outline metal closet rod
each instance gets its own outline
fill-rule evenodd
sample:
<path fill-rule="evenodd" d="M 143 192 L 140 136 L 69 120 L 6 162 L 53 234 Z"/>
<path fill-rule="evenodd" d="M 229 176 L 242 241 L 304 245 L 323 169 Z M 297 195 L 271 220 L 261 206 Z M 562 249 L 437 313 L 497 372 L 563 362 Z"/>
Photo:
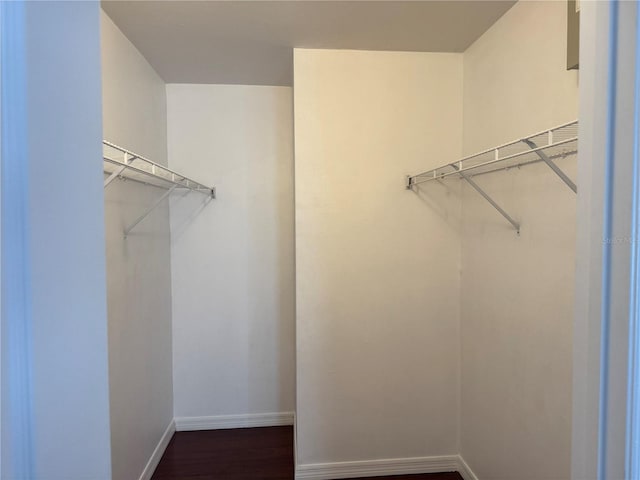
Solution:
<path fill-rule="evenodd" d="M 522 156 L 531 153 L 535 153 L 541 156 L 543 150 L 576 141 L 578 137 L 571 138 L 557 142 L 551 145 L 537 146 L 525 151 L 520 152 L 471 166 L 461 168 L 451 172 L 436 174 L 437 170 L 448 167 L 458 168 L 458 165 L 466 160 L 485 154 L 503 147 L 497 147 L 491 150 L 445 165 L 433 170 L 409 177 L 411 179 L 410 186 L 417 185 L 434 180 L 438 180 L 472 170 L 484 167 Z M 413 179 L 420 177 L 421 181 L 413 181 Z M 523 139 L 522 142 L 526 143 L 529 139 Z M 509 147 L 515 143 L 505 144 Z M 541 158 L 540 161 L 548 162 Z M 431 177 L 426 175 L 431 173 Z M 562 179 L 566 182 L 565 178 Z"/>
<path fill-rule="evenodd" d="M 531 160 L 525 161 L 511 165 L 507 166 L 498 167 L 487 170 L 481 172 L 469 174 L 469 177 L 473 178 L 493 173 L 500 171 L 507 171 L 513 169 L 540 163 L 544 161 L 539 158 Z M 563 158 L 569 155 L 577 154 L 577 148 L 569 151 L 552 155 L 548 157 L 552 160 L 559 158 Z"/>
<path fill-rule="evenodd" d="M 208 187 L 168 168 L 154 162 L 144 157 L 103 139 L 103 145 L 122 153 L 124 158 L 121 160 L 110 157 L 103 152 L 103 161 L 118 166 L 104 181 L 104 189 L 117 178 L 120 178 L 156 187 L 162 188 L 167 190 L 161 197 L 156 200 L 154 204 L 145 210 L 137 219 L 124 229 L 124 238 L 169 196 L 175 189 L 184 189 L 205 194 L 211 198 L 215 198 L 215 187 Z M 134 172 L 152 178 L 170 185 L 169 187 L 148 182 L 129 176 L 125 176 L 125 172 Z M 150 171 L 131 164 L 135 161 L 140 161 L 146 164 L 150 167 Z M 166 175 L 158 175 L 158 171 Z"/>
<path fill-rule="evenodd" d="M 215 188 L 211 188 L 204 186 L 179 174 L 171 172 L 173 176 L 174 174 L 184 179 L 189 182 L 189 186 L 182 182 L 161 176 L 147 171 L 129 164 L 124 164 L 122 161 L 103 155 L 103 160 L 109 163 L 122 167 L 114 172 L 105 180 L 105 187 L 109 185 L 115 178 L 121 176 L 125 180 L 165 189 L 169 187 L 147 182 L 141 180 L 123 176 L 124 171 L 133 171 L 159 180 L 170 184 L 176 187 L 208 194 L 215 198 Z M 132 159 L 128 159 L 129 162 L 140 158 L 139 156 Z"/>
<path fill-rule="evenodd" d="M 121 176 L 125 171 L 129 170 L 158 179 L 158 180 L 169 183 L 176 186 L 208 194 L 215 199 L 215 187 L 209 187 L 196 181 L 169 168 L 152 161 L 127 149 L 105 140 L 104 139 L 102 144 L 119 151 L 125 155 L 125 160 L 123 161 L 109 157 L 103 154 L 103 160 L 118 165 L 122 168 L 113 172 L 110 177 L 105 180 L 105 187 L 113 180 L 117 177 Z M 129 162 L 139 160 L 151 166 L 153 171 L 148 171 L 134 166 Z M 168 178 L 154 173 L 154 170 L 159 170 L 168 173 L 172 178 Z"/>
<path fill-rule="evenodd" d="M 450 176 L 456 175 L 468 182 L 496 211 L 510 223 L 519 235 L 520 231 L 520 224 L 512 217 L 496 202 L 471 178 L 475 175 L 466 172 L 496 164 L 528 154 L 535 153 L 538 159 L 504 167 L 494 168 L 488 171 L 479 172 L 477 175 L 539 162 L 544 162 L 573 192 L 577 194 L 577 185 L 554 163 L 553 159 L 577 152 L 577 147 L 569 152 L 562 152 L 549 156 L 545 152 L 545 150 L 575 142 L 577 143 L 578 136 L 556 142 L 553 138 L 555 132 L 564 128 L 578 125 L 577 120 L 549 129 L 545 130 L 517 140 L 471 155 L 460 160 L 413 176 L 407 176 L 405 185 L 410 191 L 414 186 L 434 180 L 440 180 Z M 500 157 L 500 149 L 517 145 L 522 142 L 530 148 L 507 156 Z M 495 159 L 466 167 L 464 165 L 465 161 L 479 157 L 494 152 Z M 547 144 L 538 146 L 532 139 L 547 135 Z M 452 171 L 437 173 L 443 169 L 452 169 Z"/>
<path fill-rule="evenodd" d="M 462 162 L 511 146 L 521 143 L 532 138 L 538 137 L 573 125 L 578 125 L 578 121 L 574 120 L 554 127 L 537 132 L 526 137 L 511 141 L 473 154 L 446 165 L 410 176 L 409 178 L 415 178 L 430 175 L 437 170 L 455 164 L 457 165 Z M 475 168 L 505 160 L 529 153 L 531 153 L 531 149 L 505 157 L 470 167 L 464 170 Z M 561 142 L 554 143 L 554 146 L 577 140 L 577 136 Z M 545 145 L 539 149 L 550 148 L 551 145 Z"/>

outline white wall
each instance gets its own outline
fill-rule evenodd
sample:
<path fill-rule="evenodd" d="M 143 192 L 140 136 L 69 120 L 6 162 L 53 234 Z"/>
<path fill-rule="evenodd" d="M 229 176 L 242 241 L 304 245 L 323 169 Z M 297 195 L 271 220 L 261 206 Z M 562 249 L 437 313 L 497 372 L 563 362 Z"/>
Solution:
<path fill-rule="evenodd" d="M 522 224 L 521 237 L 474 191 L 466 185 L 463 192 L 462 302 L 461 453 L 480 479 L 532 479 L 569 478 L 571 454 L 571 409 L 573 290 L 574 286 L 576 195 L 544 165 L 539 165 L 478 177 L 476 181 Z M 519 2 L 464 53 L 464 153 L 469 154 L 578 118 L 578 93 L 577 72 L 565 70 L 566 32 L 566 2 Z M 576 160 L 575 156 L 557 162 L 572 178 L 576 178 Z"/>
<path fill-rule="evenodd" d="M 602 278 L 604 225 L 605 184 L 603 180 L 607 158 L 607 128 L 608 104 L 607 91 L 608 83 L 610 4 L 605 2 L 582 2 L 580 18 L 580 67 L 582 76 L 580 88 L 580 160 L 578 171 L 578 183 L 581 187 L 578 192 L 577 203 L 577 232 L 573 358 L 573 421 L 571 478 L 575 480 L 596 479 L 598 475 L 600 432 L 600 391 L 601 385 Z M 615 374 L 626 376 L 626 368 Z M 619 408 L 618 404 L 614 402 L 612 407 Z M 620 195 L 630 195 L 623 190 Z"/>
<path fill-rule="evenodd" d="M 3 339 L 2 406 L 2 479 L 49 480 L 110 479 L 109 416 L 102 177 L 100 157 L 101 124 L 98 2 L 27 2 L 1 6 L 11 27 L 3 32 L 3 91 L 3 142 L 2 280 L 3 296 L 2 335 Z"/>
<path fill-rule="evenodd" d="M 578 266 L 576 288 L 574 379 L 573 479 L 618 478 L 638 478 L 638 462 L 638 338 L 638 213 L 639 197 L 637 168 L 638 110 L 638 41 L 638 2 L 586 2 L 582 10 L 581 41 L 581 142 L 580 180 L 588 187 L 578 193 Z"/>
<path fill-rule="evenodd" d="M 94 1 L 79 5 L 65 2 L 37 3 L 27 5 L 27 62 L 29 165 L 29 231 L 32 332 L 31 395 L 33 435 L 31 439 L 34 454 L 33 479 L 44 480 L 109 479 L 109 428 L 108 424 L 104 263 L 104 227 L 102 223 L 102 196 L 99 154 L 100 120 L 98 6 Z M 61 23 L 69 27 L 63 32 L 59 31 Z"/>
<path fill-rule="evenodd" d="M 173 199 L 171 209 L 172 235 L 173 334 L 175 415 L 182 420 L 211 421 L 203 418 L 239 414 L 286 412 L 294 410 L 295 353 L 294 318 L 293 134 L 291 89 L 287 87 L 192 85 L 167 85 L 167 94 L 170 167 L 208 185 L 217 185 L 218 198 L 207 203 L 205 196 L 194 193 Z"/>
<path fill-rule="evenodd" d="M 113 478 L 119 480 L 138 479 L 165 430 L 173 418 L 172 385 L 170 237 L 168 206 L 166 202 L 136 227 L 125 241 L 122 231 L 163 194 L 164 190 L 131 182 L 113 181 L 105 191 L 105 211 L 107 254 L 107 282 L 109 325 L 109 360 Z M 102 40 L 104 138 L 162 164 L 167 164 L 166 107 L 165 85 L 146 61 L 103 12 L 101 20 Z"/>
<path fill-rule="evenodd" d="M 404 176 L 460 157 L 462 133 L 462 55 L 455 54 L 402 53 L 295 49 L 294 56 L 297 332 L 297 412 L 298 464 L 309 464 L 453 454 L 458 453 L 459 287 L 460 242 L 458 185 L 440 186 L 415 193 L 404 189 Z"/>
<path fill-rule="evenodd" d="M 2 315 L 0 324 L 2 367 L 0 374 L 2 406 L 0 421 L 1 440 L 0 449 L 0 478 L 24 478 L 31 475 L 29 418 L 30 413 L 28 369 L 29 363 L 29 331 L 24 328 L 30 321 L 28 307 L 29 277 L 27 236 L 28 228 L 25 212 L 28 203 L 27 126 L 25 111 L 29 96 L 25 88 L 26 70 L 26 44 L 28 40 L 25 18 L 25 3 L 3 1 L 0 5 L 0 32 L 2 47 L 0 55 L 2 109 L 0 113 L 1 170 L 2 180 L 0 191 L 2 202 L 0 235 L 2 239 L 1 262 Z M 106 309 L 102 312 L 105 319 Z"/>

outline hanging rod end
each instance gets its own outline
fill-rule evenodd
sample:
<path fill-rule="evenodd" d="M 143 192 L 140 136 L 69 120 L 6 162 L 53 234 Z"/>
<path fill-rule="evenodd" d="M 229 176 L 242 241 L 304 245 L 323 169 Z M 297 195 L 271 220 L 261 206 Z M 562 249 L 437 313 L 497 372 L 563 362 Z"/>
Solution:
<path fill-rule="evenodd" d="M 216 189 L 214 186 L 212 189 L 211 187 L 210 194 L 212 199 L 216 199 Z"/>

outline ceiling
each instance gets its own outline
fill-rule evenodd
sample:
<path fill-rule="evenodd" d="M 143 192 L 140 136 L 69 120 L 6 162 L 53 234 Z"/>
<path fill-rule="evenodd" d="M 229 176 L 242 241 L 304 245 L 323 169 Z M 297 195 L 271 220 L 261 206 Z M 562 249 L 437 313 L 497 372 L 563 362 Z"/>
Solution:
<path fill-rule="evenodd" d="M 167 83 L 196 83 L 270 85 L 292 85 L 292 47 L 339 49 L 441 52 L 462 52 L 480 36 L 516 2 L 507 0 L 491 1 L 364 1 L 245 1 L 241 0 L 223 1 L 102 1 L 103 9 Z"/>

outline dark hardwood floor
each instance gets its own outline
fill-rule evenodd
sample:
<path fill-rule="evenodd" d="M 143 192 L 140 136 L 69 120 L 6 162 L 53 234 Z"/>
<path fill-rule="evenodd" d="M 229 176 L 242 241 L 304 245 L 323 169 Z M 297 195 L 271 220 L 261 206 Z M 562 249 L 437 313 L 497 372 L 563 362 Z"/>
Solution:
<path fill-rule="evenodd" d="M 268 427 L 266 428 L 254 428 L 185 432 L 177 432 L 170 442 L 151 480 L 294 480 L 293 447 L 293 427 Z M 378 477 L 374 480 L 463 480 L 458 473 L 442 473 L 384 477 Z M 362 478 L 356 480 L 371 480 Z"/>
<path fill-rule="evenodd" d="M 181 432 L 175 433 L 166 450 L 151 480 L 253 480 L 261 479 L 268 480 L 293 479 L 294 466 L 293 461 L 293 427 L 269 427 L 267 428 L 255 428 Z"/>

